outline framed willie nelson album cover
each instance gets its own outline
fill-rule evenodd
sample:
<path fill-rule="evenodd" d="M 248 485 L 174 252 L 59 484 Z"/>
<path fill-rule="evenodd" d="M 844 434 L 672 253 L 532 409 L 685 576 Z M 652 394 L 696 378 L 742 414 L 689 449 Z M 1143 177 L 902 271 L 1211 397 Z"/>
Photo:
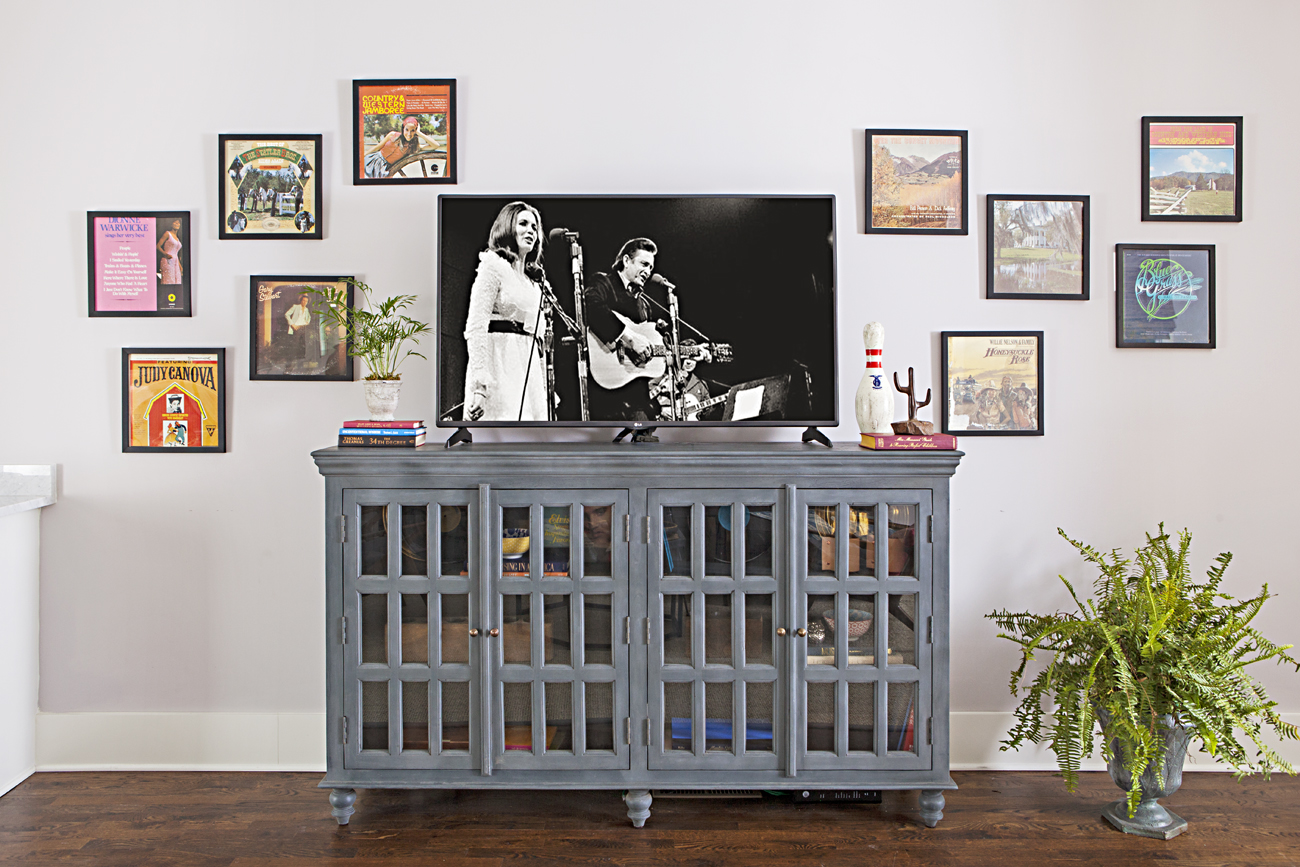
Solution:
<path fill-rule="evenodd" d="M 175 349 L 123 348 L 122 353 L 122 452 L 226 452 L 225 406 L 225 348 Z"/>
<path fill-rule="evenodd" d="M 353 80 L 353 132 L 352 183 L 356 185 L 456 184 L 457 155 L 455 145 L 455 79 L 380 79 L 376 80 Z"/>
<path fill-rule="evenodd" d="M 319 170 L 323 135 L 245 135 L 223 134 L 219 136 L 219 239 L 321 239 L 322 191 Z"/>

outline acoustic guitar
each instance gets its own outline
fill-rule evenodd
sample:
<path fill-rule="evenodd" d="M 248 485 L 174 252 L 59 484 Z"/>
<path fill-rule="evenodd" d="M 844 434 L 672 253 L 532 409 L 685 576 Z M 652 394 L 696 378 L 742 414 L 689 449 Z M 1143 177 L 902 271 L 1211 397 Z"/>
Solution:
<path fill-rule="evenodd" d="M 659 379 L 667 371 L 667 359 L 672 353 L 652 321 L 637 324 L 616 311 L 611 311 L 628 329 L 640 335 L 651 344 L 650 356 L 644 364 L 638 366 L 628 355 L 621 344 L 606 344 L 588 330 L 587 338 L 591 376 L 601 387 L 611 390 L 619 388 L 638 378 Z M 733 350 L 730 344 L 690 344 L 681 346 L 680 350 L 682 359 L 725 362 L 733 361 Z"/>

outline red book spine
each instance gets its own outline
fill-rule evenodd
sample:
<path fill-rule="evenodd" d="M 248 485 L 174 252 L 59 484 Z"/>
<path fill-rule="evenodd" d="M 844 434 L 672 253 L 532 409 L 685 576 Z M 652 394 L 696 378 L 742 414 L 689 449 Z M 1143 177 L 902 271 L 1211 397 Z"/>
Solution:
<path fill-rule="evenodd" d="M 914 435 L 907 434 L 881 435 L 864 433 L 861 437 L 861 447 L 877 450 L 955 450 L 957 446 L 957 437 L 948 434 Z"/>
<path fill-rule="evenodd" d="M 347 428 L 377 428 L 381 429 L 416 428 L 423 427 L 425 423 L 421 420 L 401 420 L 381 421 L 367 420 L 350 420 L 343 423 L 340 427 Z"/>

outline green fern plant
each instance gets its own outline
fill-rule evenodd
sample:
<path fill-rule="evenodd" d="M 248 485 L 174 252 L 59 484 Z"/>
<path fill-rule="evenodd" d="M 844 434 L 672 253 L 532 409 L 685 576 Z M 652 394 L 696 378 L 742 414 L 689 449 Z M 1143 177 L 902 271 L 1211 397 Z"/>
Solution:
<path fill-rule="evenodd" d="M 1113 549 L 1107 556 L 1057 530 L 1100 573 L 1094 583 L 1094 598 L 1081 600 L 1068 580 L 1060 575 L 1078 610 L 1044 615 L 1002 610 L 985 616 L 1001 628 L 999 635 L 1020 645 L 1021 661 L 1010 677 L 1011 694 L 1025 693 L 1015 712 L 1016 723 L 1000 748 L 1005 751 L 1027 743 L 1049 742 L 1069 791 L 1076 789 L 1081 760 L 1093 754 L 1095 730 L 1101 729 L 1103 758 L 1112 760 L 1112 740 L 1121 746 L 1120 762 L 1132 773 L 1127 802 L 1130 817 L 1140 801 L 1140 776 L 1151 761 L 1163 768 L 1164 746 L 1159 718 L 1171 714 L 1210 755 L 1231 766 L 1237 777 L 1280 770 L 1293 775 L 1295 769 L 1261 739 L 1266 724 L 1283 739 L 1300 737 L 1296 727 L 1282 720 L 1264 690 L 1245 670 L 1249 665 L 1271 659 L 1300 669 L 1285 647 L 1268 642 L 1251 624 L 1269 596 L 1267 583 L 1256 596 L 1240 601 L 1219 589 L 1232 555 L 1222 552 L 1202 583 L 1191 578 L 1188 557 L 1192 534 L 1183 529 L 1175 546 L 1162 525 L 1130 562 Z M 1039 652 L 1049 657 L 1046 666 L 1024 685 L 1029 666 Z"/>
<path fill-rule="evenodd" d="M 344 282 L 354 285 L 365 302 L 364 308 L 359 304 L 350 309 L 347 302 L 347 290 L 340 287 L 328 287 L 324 289 L 307 288 L 306 292 L 317 300 L 312 308 L 329 326 L 342 328 L 348 335 L 348 353 L 365 361 L 370 372 L 365 380 L 400 379 L 398 367 L 410 355 L 427 358 L 413 348 L 402 351 L 409 340 L 418 344 L 420 336 L 431 331 L 430 325 L 410 318 L 400 312 L 416 301 L 415 295 L 396 295 L 377 303 L 371 300 L 372 289 L 366 283 L 350 278 L 344 278 Z"/>

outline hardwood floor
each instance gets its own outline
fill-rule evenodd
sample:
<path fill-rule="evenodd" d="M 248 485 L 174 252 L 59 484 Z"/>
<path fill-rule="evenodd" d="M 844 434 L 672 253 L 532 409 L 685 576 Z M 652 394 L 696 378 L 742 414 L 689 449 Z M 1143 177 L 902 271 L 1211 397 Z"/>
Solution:
<path fill-rule="evenodd" d="M 1169 842 L 1132 837 L 1113 830 L 1100 816 L 1100 808 L 1119 793 L 1104 773 L 1086 773 L 1078 794 L 1067 793 L 1058 778 L 1048 773 L 956 772 L 959 790 L 948 794 L 944 820 L 931 830 L 917 822 L 916 793 L 885 793 L 882 805 L 794 805 L 783 799 L 743 800 L 656 799 L 645 829 L 633 830 L 618 792 L 360 791 L 351 825 L 339 828 L 329 814 L 326 791 L 315 788 L 320 774 L 99 772 L 37 774 L 0 799 L 0 863 L 91 865 L 303 866 L 338 860 L 350 866 L 440 864 L 491 867 L 499 865 L 819 865 L 1108 865 L 1300 865 L 1300 779 L 1282 776 L 1238 782 L 1224 773 L 1187 773 L 1181 790 L 1163 802 L 1190 822 L 1189 831 Z"/>

